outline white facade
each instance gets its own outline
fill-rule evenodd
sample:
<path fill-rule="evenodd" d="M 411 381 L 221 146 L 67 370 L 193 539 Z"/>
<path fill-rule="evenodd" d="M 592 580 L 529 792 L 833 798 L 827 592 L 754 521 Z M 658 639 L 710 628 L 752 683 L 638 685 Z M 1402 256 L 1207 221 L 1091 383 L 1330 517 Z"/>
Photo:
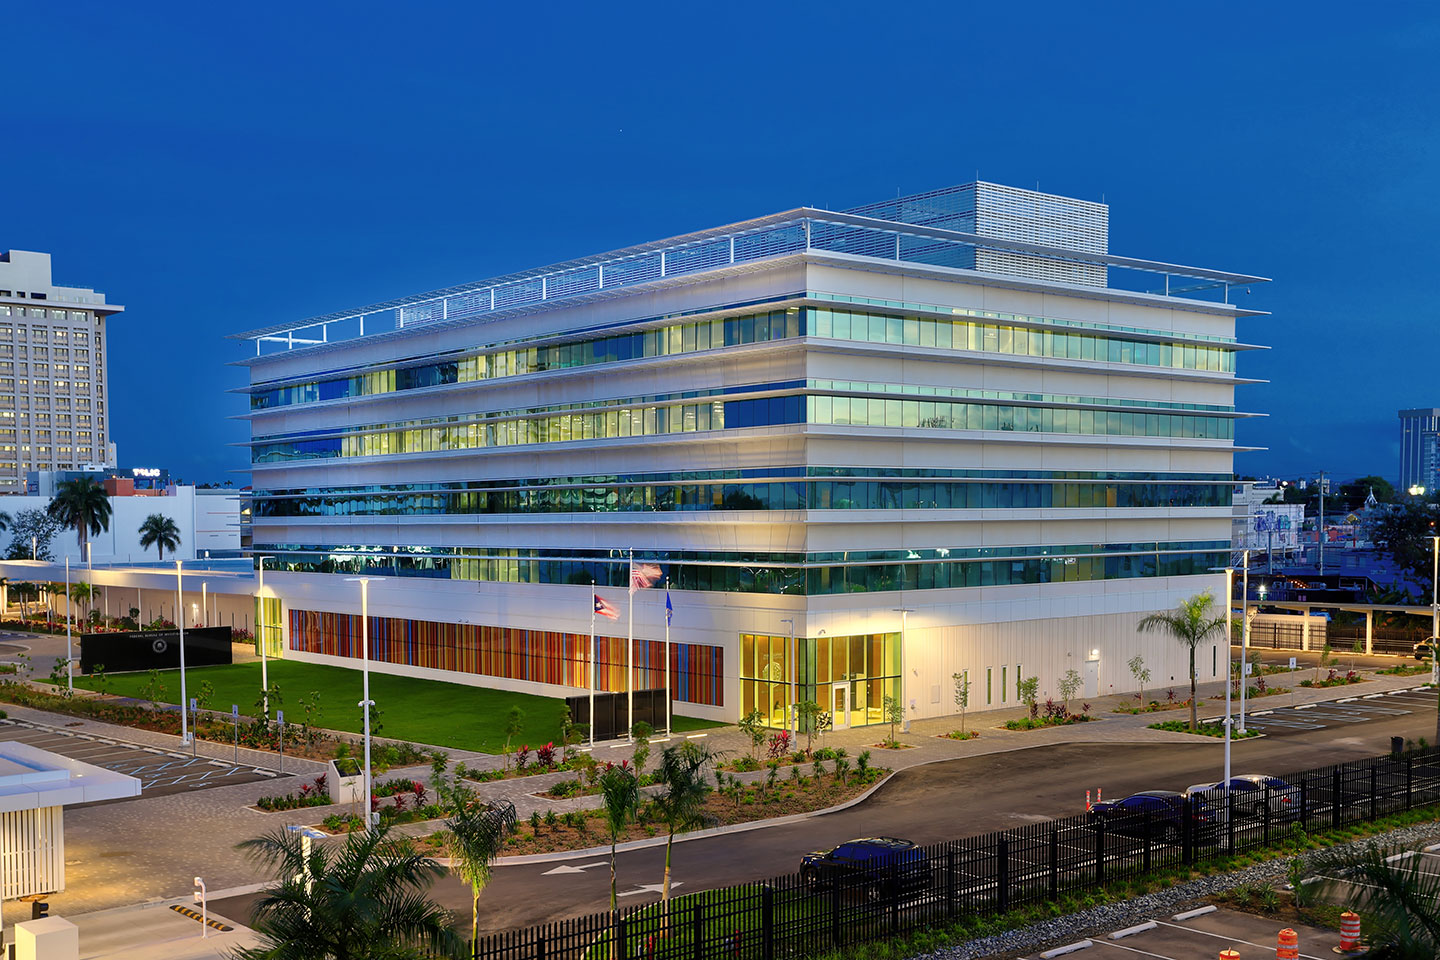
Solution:
<path fill-rule="evenodd" d="M 115 464 L 115 449 L 108 426 L 108 380 L 106 374 L 106 329 L 108 318 L 123 311 L 123 306 L 106 303 L 105 295 L 88 288 L 54 285 L 51 274 L 51 255 L 14 249 L 0 254 L 0 494 L 23 493 L 25 473 L 31 470 L 74 469 L 89 463 Z"/>
<path fill-rule="evenodd" d="M 89 538 L 92 561 L 96 564 L 151 562 L 161 559 L 155 547 L 144 548 L 140 544 L 139 527 L 149 515 L 158 513 L 172 519 L 179 530 L 180 546 L 174 555 L 166 551 L 164 560 L 205 558 L 206 552 L 232 555 L 239 550 L 240 494 L 234 491 L 200 491 L 208 495 L 198 495 L 194 486 L 171 486 L 169 496 L 117 496 L 109 498 L 112 513 L 108 529 Z M 85 560 L 73 529 L 61 529 L 51 541 L 51 555 L 61 562 L 67 557 L 79 564 Z M 47 510 L 50 497 L 18 495 L 0 499 L 0 507 L 12 516 L 24 510 Z M 13 534 L 0 532 L 0 541 L 8 545 Z"/>
<path fill-rule="evenodd" d="M 1125 660 L 1142 653 L 1157 682 L 1184 680 L 1184 651 L 1168 637 L 1136 635 L 1137 620 L 1205 589 L 1220 595 L 1230 543 L 1235 370 L 1236 318 L 1253 314 L 1233 305 L 1109 286 L 1113 271 L 1145 263 L 1107 255 L 1108 210 L 1071 200 L 1078 233 L 1067 243 L 1063 197 L 1032 195 L 1045 222 L 1025 232 L 1023 192 L 984 184 L 980 194 L 1005 196 L 1003 225 L 987 235 L 983 218 L 934 227 L 934 209 L 964 206 L 975 185 L 839 212 L 801 210 L 405 301 L 250 332 L 255 553 L 268 556 L 266 582 L 285 656 L 353 664 L 358 572 L 386 578 L 370 586 L 372 655 L 385 669 L 552 695 L 587 689 L 592 576 L 622 619 L 600 622 L 599 689 L 624 689 L 629 665 L 641 664 L 636 686 L 659 686 L 665 621 L 661 589 L 635 594 L 635 651 L 627 658 L 626 551 L 657 564 L 673 587 L 675 657 L 676 711 L 731 721 L 755 708 L 779 721 L 794 688 L 833 711 L 837 723 L 878 723 L 881 697 L 894 696 L 919 717 L 953 714 L 952 673 L 969 673 L 972 709 L 1014 704 L 1017 679 L 1038 676 L 1043 697 L 1073 668 L 1090 696 L 1133 687 Z M 1261 278 L 1147 263 L 1141 270 L 1204 278 L 1220 289 Z M 367 335 L 339 341 L 328 326 L 366 319 Z M 1202 678 L 1215 654 L 1201 652 Z"/>

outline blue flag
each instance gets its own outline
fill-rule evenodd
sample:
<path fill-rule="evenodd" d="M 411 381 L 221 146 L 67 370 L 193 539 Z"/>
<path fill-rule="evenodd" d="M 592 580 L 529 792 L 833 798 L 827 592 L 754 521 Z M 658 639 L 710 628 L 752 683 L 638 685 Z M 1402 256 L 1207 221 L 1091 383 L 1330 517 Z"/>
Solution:
<path fill-rule="evenodd" d="M 670 627 L 673 616 L 673 608 L 669 591 L 667 586 L 665 603 L 666 617 L 666 626 Z"/>

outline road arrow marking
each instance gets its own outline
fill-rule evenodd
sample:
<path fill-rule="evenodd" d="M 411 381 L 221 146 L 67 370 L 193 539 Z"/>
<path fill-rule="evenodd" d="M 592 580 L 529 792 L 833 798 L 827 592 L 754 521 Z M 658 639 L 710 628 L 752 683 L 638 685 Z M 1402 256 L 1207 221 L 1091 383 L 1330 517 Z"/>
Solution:
<path fill-rule="evenodd" d="M 647 893 L 659 894 L 663 893 L 664 887 L 663 883 L 641 885 L 636 889 L 619 893 L 618 896 L 622 897 Z M 671 883 L 672 890 L 683 883 L 677 881 Z"/>
<path fill-rule="evenodd" d="M 575 866 L 563 865 L 556 867 L 544 872 L 543 875 L 581 874 L 586 870 L 595 867 L 607 865 L 607 860 L 598 862 Z"/>

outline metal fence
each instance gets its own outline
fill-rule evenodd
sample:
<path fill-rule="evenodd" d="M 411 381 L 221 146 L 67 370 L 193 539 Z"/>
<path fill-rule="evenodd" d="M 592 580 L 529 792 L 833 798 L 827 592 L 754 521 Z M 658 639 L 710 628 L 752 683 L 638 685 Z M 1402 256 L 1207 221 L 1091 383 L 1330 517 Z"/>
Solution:
<path fill-rule="evenodd" d="M 1296 831 L 1337 827 L 1440 801 L 1440 750 L 1430 749 L 1313 769 L 1280 777 L 1290 786 L 1208 800 L 1187 797 L 1178 810 L 1114 815 L 1104 819 L 1078 815 L 924 847 L 922 859 L 894 861 L 880 870 L 827 883 L 799 874 L 678 897 L 670 903 L 668 920 L 660 903 L 589 915 L 482 937 L 477 955 L 484 960 L 622 960 L 732 958 L 759 960 L 806 957 L 968 916 L 994 913 L 1171 866 L 1193 864 L 1282 841 Z"/>

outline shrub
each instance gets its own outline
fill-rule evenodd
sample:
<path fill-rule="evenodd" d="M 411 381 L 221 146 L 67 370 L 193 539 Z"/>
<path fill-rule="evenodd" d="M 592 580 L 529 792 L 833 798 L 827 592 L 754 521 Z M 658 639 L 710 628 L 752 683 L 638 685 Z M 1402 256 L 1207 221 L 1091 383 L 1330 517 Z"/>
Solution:
<path fill-rule="evenodd" d="M 536 750 L 536 763 L 548 769 L 555 765 L 555 750 L 553 742 L 548 742 Z"/>

